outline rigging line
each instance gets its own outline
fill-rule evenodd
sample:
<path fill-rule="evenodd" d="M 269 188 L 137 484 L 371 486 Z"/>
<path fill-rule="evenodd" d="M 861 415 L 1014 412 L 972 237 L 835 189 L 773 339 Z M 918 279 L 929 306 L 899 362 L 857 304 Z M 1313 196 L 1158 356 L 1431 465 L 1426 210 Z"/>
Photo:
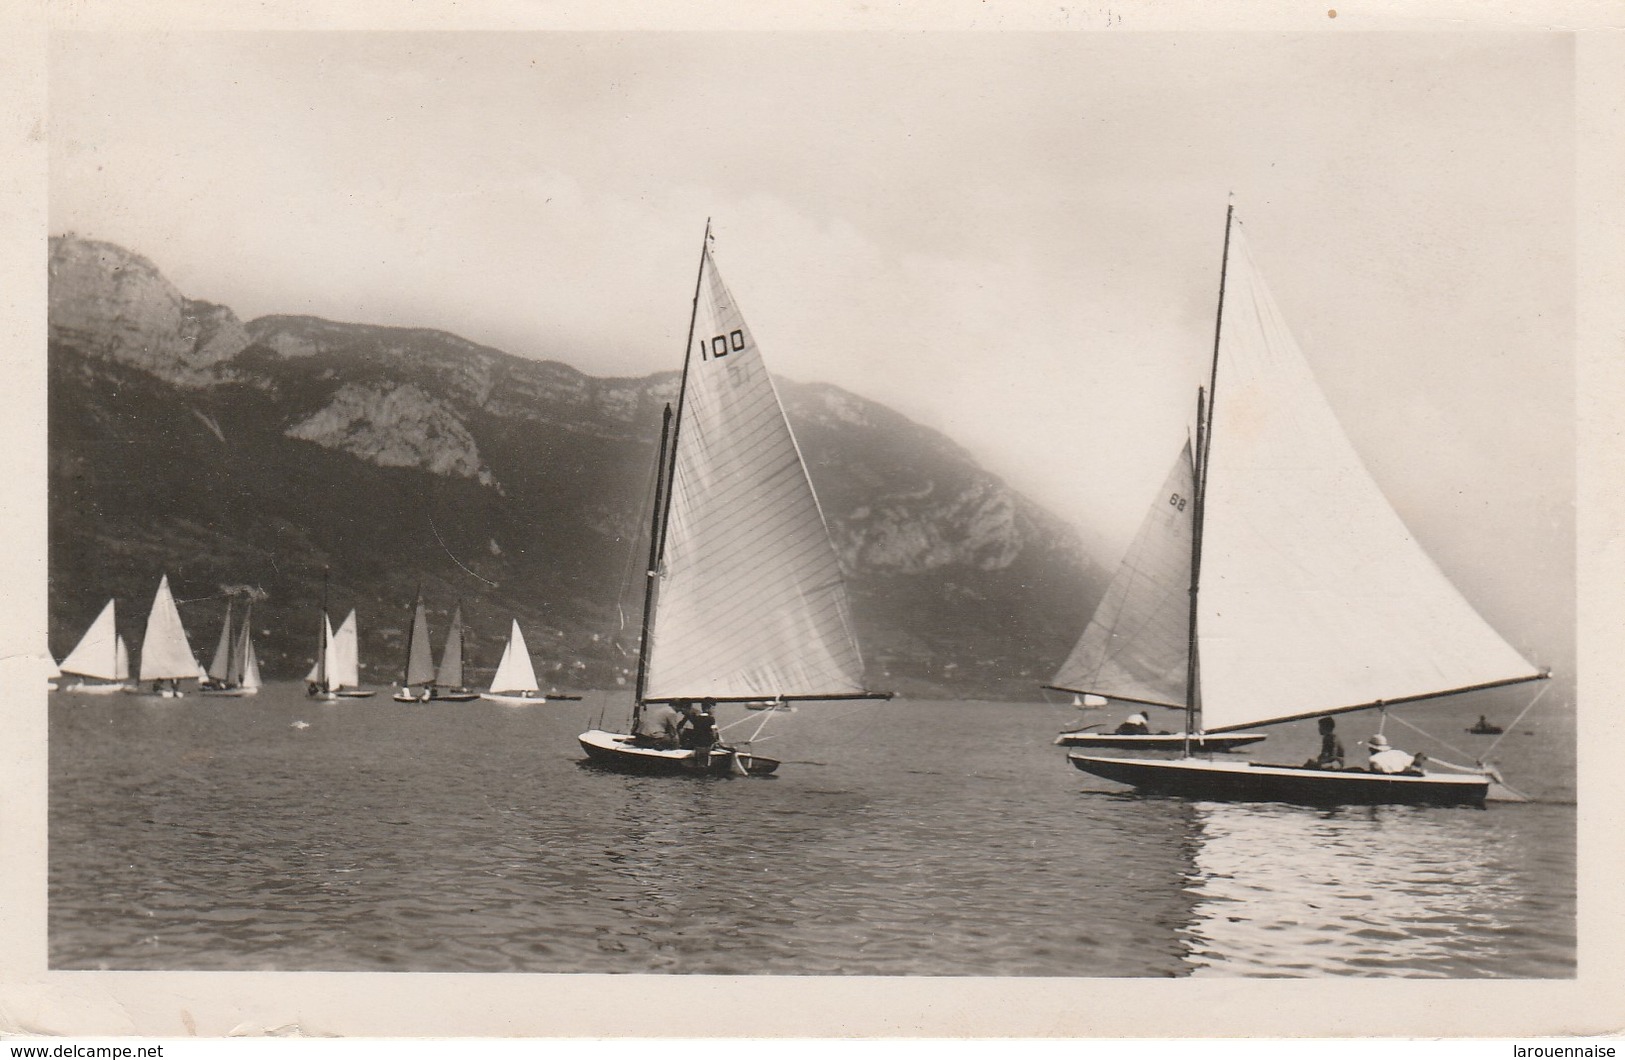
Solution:
<path fill-rule="evenodd" d="M 633 570 L 648 566 L 639 557 L 639 546 L 642 541 L 642 525 L 645 506 L 640 503 L 635 528 L 631 533 L 617 598 L 618 630 L 624 633 L 627 626 L 626 614 L 628 598 L 633 592 Z M 639 496 L 647 499 L 647 509 L 651 517 L 658 502 L 658 478 L 661 472 L 661 460 L 652 461 Z"/>
<path fill-rule="evenodd" d="M 1478 761 L 1480 757 L 1466 750 L 1454 746 L 1443 739 L 1396 715 L 1392 719 L 1454 753 L 1462 755 Z"/>
<path fill-rule="evenodd" d="M 473 571 L 460 562 L 445 543 L 434 523 L 431 515 L 426 513 L 426 518 L 433 534 L 447 556 L 452 559 L 453 563 L 465 572 L 493 588 L 498 588 L 498 583 L 482 576 Z"/>
<path fill-rule="evenodd" d="M 1491 754 L 1506 736 L 1510 734 L 1549 689 L 1551 684 L 1543 684 L 1536 694 L 1510 725 L 1506 726 L 1502 733 L 1494 740 L 1484 753 L 1486 758 Z"/>
<path fill-rule="evenodd" d="M 224 598 L 233 598 L 237 596 L 244 596 L 252 600 L 258 600 L 262 601 L 269 598 L 269 594 L 259 587 L 242 585 L 222 587 L 220 592 L 203 596 L 183 599 L 174 598 L 176 606 L 200 602 L 204 602 Z"/>

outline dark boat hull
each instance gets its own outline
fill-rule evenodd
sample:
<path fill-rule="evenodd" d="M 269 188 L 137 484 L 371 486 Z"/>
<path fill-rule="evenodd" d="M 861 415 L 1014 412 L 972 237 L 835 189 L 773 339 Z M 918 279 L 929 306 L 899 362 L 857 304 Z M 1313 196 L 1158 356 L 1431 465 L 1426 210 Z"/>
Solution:
<path fill-rule="evenodd" d="M 1213 801 L 1269 801 L 1319 805 L 1400 804 L 1454 806 L 1483 806 L 1489 792 L 1489 779 L 1481 777 L 1387 775 L 1355 771 L 1328 771 L 1237 762 L 1111 758 L 1069 753 L 1068 758 L 1077 769 L 1148 792 Z"/>
<path fill-rule="evenodd" d="M 779 761 L 744 751 L 736 752 L 713 750 L 704 768 L 696 767 L 693 750 L 661 750 L 634 746 L 629 735 L 591 729 L 577 738 L 592 764 L 623 772 L 666 775 L 737 775 L 736 762 L 748 775 L 759 776 L 771 774 L 779 767 Z"/>
<path fill-rule="evenodd" d="M 1183 734 L 1123 734 L 1075 731 L 1060 733 L 1053 742 L 1057 745 L 1095 749 L 1109 749 L 1139 751 L 1167 751 L 1180 752 L 1184 750 L 1185 738 Z M 1191 746 L 1195 751 L 1205 753 L 1225 753 L 1266 740 L 1266 733 L 1233 733 L 1221 735 L 1203 734 L 1191 737 Z"/>
<path fill-rule="evenodd" d="M 403 692 L 397 692 L 392 695 L 392 699 L 397 702 L 404 703 L 455 702 L 467 702 L 478 700 L 480 696 L 479 692 L 465 691 L 449 692 L 435 692 L 427 696 L 410 694 Z"/>

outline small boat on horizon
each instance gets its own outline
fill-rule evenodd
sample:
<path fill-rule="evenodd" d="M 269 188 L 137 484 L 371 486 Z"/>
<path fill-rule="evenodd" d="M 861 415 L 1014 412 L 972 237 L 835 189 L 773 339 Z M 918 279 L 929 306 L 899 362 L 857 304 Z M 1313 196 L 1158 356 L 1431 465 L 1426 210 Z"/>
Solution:
<path fill-rule="evenodd" d="M 454 611 L 429 699 L 458 702 L 472 701 L 479 698 L 479 692 L 466 688 L 463 656 L 464 638 L 464 627 L 459 602 Z"/>
<path fill-rule="evenodd" d="M 524 705 L 541 704 L 551 701 L 579 700 L 581 696 L 542 693 L 539 689 L 532 661 L 518 621 L 513 619 L 511 631 L 488 691 L 479 694 L 480 699 L 511 705 Z"/>
<path fill-rule="evenodd" d="M 55 666 L 60 675 L 57 680 L 57 690 L 80 695 L 102 695 L 130 690 L 129 655 L 124 639 L 116 633 L 116 603 L 110 599 L 71 651 Z M 69 683 L 62 681 L 66 676 L 79 679 Z"/>
<path fill-rule="evenodd" d="M 232 621 L 234 600 L 228 597 L 226 612 L 215 654 L 206 672 L 206 680 L 200 684 L 200 695 L 238 697 L 257 695 L 261 684 L 258 662 L 251 638 L 252 597 L 247 599 L 240 628 L 234 634 Z"/>
<path fill-rule="evenodd" d="M 324 605 L 318 660 L 306 677 L 308 695 L 313 699 L 328 700 L 371 698 L 377 690 L 361 688 L 359 670 L 359 647 L 356 611 L 351 609 L 337 630 L 333 630 Z"/>
<path fill-rule="evenodd" d="M 778 700 L 764 700 L 762 701 L 749 701 L 742 704 L 747 710 L 756 711 L 774 711 L 784 713 L 795 713 L 797 708 L 792 704 Z"/>
<path fill-rule="evenodd" d="M 405 665 L 401 684 L 391 697 L 399 703 L 422 703 L 434 701 L 471 701 L 479 698 L 479 693 L 463 687 L 462 643 L 463 637 L 460 603 L 456 609 L 443 651 L 441 665 L 437 668 L 434 663 L 425 607 L 420 589 L 415 601 L 408 637 Z"/>
<path fill-rule="evenodd" d="M 139 684 L 131 690 L 135 694 L 160 698 L 182 698 L 185 694 L 180 682 L 206 679 L 207 673 L 195 659 L 165 573 L 161 578 L 147 622 L 140 652 Z"/>

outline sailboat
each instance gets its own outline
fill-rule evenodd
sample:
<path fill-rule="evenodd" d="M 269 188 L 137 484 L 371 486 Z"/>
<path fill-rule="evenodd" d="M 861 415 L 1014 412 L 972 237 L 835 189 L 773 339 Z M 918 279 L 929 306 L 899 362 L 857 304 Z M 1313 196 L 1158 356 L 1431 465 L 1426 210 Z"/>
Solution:
<path fill-rule="evenodd" d="M 1161 680 L 1148 684 L 1135 667 L 1102 668 L 1097 692 L 1119 699 L 1182 691 L 1189 732 L 1225 733 L 1251 726 L 1390 707 L 1545 678 L 1479 616 L 1416 542 L 1372 479 L 1338 423 L 1255 266 L 1233 208 L 1228 211 L 1210 384 L 1199 392 L 1188 485 L 1176 485 L 1153 503 L 1180 511 L 1190 545 L 1184 654 L 1176 655 L 1173 622 L 1118 626 L 1137 645 L 1117 657 L 1153 660 Z M 1489 765 L 1450 775 L 1417 769 L 1391 774 L 1184 757 L 1177 760 L 1095 756 L 1074 751 L 1067 757 L 1079 770 L 1148 791 L 1203 799 L 1272 800 L 1326 804 L 1483 804 L 1497 776 Z M 1165 614 L 1148 604 L 1122 604 L 1125 614 Z M 1167 576 L 1145 580 L 1149 592 L 1167 593 Z M 1181 691 L 1168 675 L 1182 661 L 1186 677 Z M 1162 545 L 1174 551 L 1171 532 Z"/>
<path fill-rule="evenodd" d="M 392 697 L 395 701 L 406 703 L 424 702 L 432 698 L 434 681 L 437 675 L 432 656 L 425 606 L 420 592 L 415 601 L 412 623 L 408 635 L 406 659 L 401 686 Z"/>
<path fill-rule="evenodd" d="M 165 573 L 161 579 L 147 623 L 141 648 L 139 682 L 144 686 L 151 681 L 152 694 L 165 698 L 178 698 L 184 694 L 180 687 L 181 680 L 199 679 L 200 674 L 206 674 L 199 665 L 192 652 Z"/>
<path fill-rule="evenodd" d="M 1113 699 L 1138 705 L 1184 709 L 1190 605 L 1189 585 L 1192 541 L 1192 448 L 1187 444 L 1164 482 L 1088 625 L 1047 689 L 1073 693 L 1080 707 L 1092 699 L 1104 705 L 1103 690 Z M 1059 745 L 1107 749 L 1183 751 L 1187 744 L 1186 733 L 1149 732 L 1149 725 L 1123 724 L 1114 732 L 1101 732 L 1098 724 L 1059 733 L 1054 742 Z M 1198 750 L 1229 752 L 1268 738 L 1265 733 L 1242 733 L 1220 736 L 1198 733 L 1193 737 Z"/>
<path fill-rule="evenodd" d="M 542 693 L 539 689 L 531 658 L 517 619 L 512 621 L 510 634 L 488 691 L 480 694 L 481 699 L 512 705 L 538 704 L 556 700 L 580 700 L 579 696 Z"/>
<path fill-rule="evenodd" d="M 466 688 L 464 684 L 463 645 L 463 623 L 459 604 L 455 610 L 429 697 L 433 700 L 454 701 L 471 701 L 479 698 L 479 693 Z"/>
<path fill-rule="evenodd" d="M 234 635 L 232 619 L 234 601 L 228 598 L 226 614 L 214 656 L 206 672 L 207 679 L 200 687 L 200 693 L 205 695 L 239 697 L 257 694 L 260 684 L 257 660 L 252 647 L 251 634 L 252 599 L 246 601 L 242 623 Z"/>
<path fill-rule="evenodd" d="M 351 609 L 336 631 L 332 627 L 324 605 L 322 619 L 321 645 L 316 664 L 307 676 L 307 693 L 313 698 L 327 700 L 346 698 L 367 698 L 376 694 L 376 690 L 360 688 L 358 637 L 355 609 Z"/>
<path fill-rule="evenodd" d="M 69 685 L 58 683 L 61 691 L 84 695 L 113 693 L 129 689 L 129 657 L 124 640 L 116 632 L 116 602 L 110 599 L 70 653 L 57 666 L 62 675 L 80 678 Z"/>
<path fill-rule="evenodd" d="M 593 728 L 577 738 L 591 762 L 629 771 L 767 775 L 781 763 L 743 750 L 714 747 L 699 762 L 693 749 L 659 749 L 633 736 L 648 705 L 710 699 L 720 703 L 890 698 L 865 688 L 839 563 L 801 455 L 756 343 L 714 263 L 708 225 L 700 259 L 677 408 L 666 407 L 656 469 L 655 499 L 631 725 L 625 733 Z"/>

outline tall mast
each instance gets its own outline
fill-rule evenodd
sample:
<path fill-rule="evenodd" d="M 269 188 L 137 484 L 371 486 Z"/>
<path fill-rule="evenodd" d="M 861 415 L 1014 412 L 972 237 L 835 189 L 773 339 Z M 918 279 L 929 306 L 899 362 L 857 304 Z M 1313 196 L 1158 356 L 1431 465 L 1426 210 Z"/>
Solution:
<path fill-rule="evenodd" d="M 318 634 L 319 653 L 317 677 L 322 692 L 331 691 L 331 682 L 326 663 L 326 658 L 328 619 L 328 594 L 330 566 L 324 564 L 321 615 Z"/>
<path fill-rule="evenodd" d="M 1208 399 L 1207 416 L 1211 420 L 1216 399 L 1217 374 L 1224 304 L 1225 285 L 1228 265 L 1228 251 L 1232 226 L 1234 207 L 1232 202 L 1227 207 L 1221 266 L 1220 288 L 1216 315 L 1214 345 L 1210 371 L 1210 381 L 1207 389 Z M 1201 471 L 1197 478 L 1197 490 L 1199 499 L 1205 494 L 1205 471 L 1207 460 L 1207 449 L 1211 441 L 1211 431 L 1204 431 L 1206 439 L 1197 464 Z"/>
<path fill-rule="evenodd" d="M 640 638 L 633 710 L 633 728 L 635 729 L 642 706 L 646 685 L 648 650 L 653 614 L 653 602 L 660 556 L 663 492 L 666 476 L 666 458 L 673 417 L 672 405 L 668 404 L 664 407 L 656 475 L 655 490 L 650 537 L 650 551 L 646 571 L 644 601 Z"/>
<path fill-rule="evenodd" d="M 403 674 L 401 687 L 405 689 L 410 687 L 409 680 L 411 669 L 411 662 L 415 638 L 417 613 L 422 604 L 421 583 L 419 583 L 415 595 L 411 618 L 409 624 L 405 658 L 403 662 Z"/>
<path fill-rule="evenodd" d="M 245 595 L 242 605 L 242 627 L 232 641 L 231 647 L 232 663 L 232 680 L 240 688 L 249 674 L 249 627 L 254 619 L 254 593 L 250 592 Z"/>
<path fill-rule="evenodd" d="M 691 308 L 691 316 L 686 338 L 682 372 L 676 410 L 667 405 L 663 419 L 662 440 L 657 466 L 656 501 L 651 531 L 650 561 L 646 576 L 646 587 L 638 669 L 633 710 L 633 729 L 642 710 L 646 683 L 655 590 L 663 554 L 671 507 L 678 438 L 685 401 L 697 310 L 709 247 L 711 221 L 707 218 Z"/>
<path fill-rule="evenodd" d="M 1196 451 L 1193 455 L 1195 498 L 1192 531 L 1192 545 L 1185 737 L 1182 753 L 1189 757 L 1191 735 L 1194 731 L 1200 706 L 1200 681 L 1198 623 L 1198 603 L 1208 455 L 1211 441 L 1211 426 L 1216 387 L 1231 229 L 1234 209 L 1232 202 L 1227 208 L 1213 351 L 1209 385 L 1205 392 L 1199 387 Z"/>

